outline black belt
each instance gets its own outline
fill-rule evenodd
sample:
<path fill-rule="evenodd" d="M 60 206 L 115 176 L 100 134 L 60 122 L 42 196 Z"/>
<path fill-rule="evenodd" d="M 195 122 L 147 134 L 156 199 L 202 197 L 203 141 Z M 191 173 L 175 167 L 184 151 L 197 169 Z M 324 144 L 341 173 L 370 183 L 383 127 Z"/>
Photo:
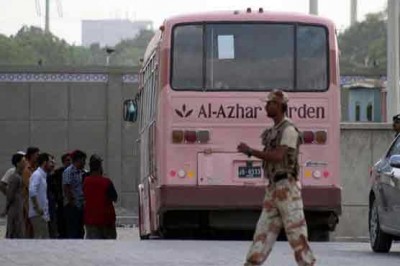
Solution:
<path fill-rule="evenodd" d="M 290 176 L 286 173 L 282 173 L 280 174 L 276 174 L 273 178 L 273 182 L 275 183 L 282 180 L 290 178 L 288 177 Z"/>

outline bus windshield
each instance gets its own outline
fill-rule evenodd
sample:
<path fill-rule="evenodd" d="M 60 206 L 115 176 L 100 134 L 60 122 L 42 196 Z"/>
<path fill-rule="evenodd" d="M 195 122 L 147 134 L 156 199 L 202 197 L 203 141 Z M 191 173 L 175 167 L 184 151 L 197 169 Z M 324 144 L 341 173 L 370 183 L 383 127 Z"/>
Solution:
<path fill-rule="evenodd" d="M 323 91 L 328 90 L 329 76 L 327 28 L 320 26 L 303 24 L 277 23 L 216 23 L 212 24 L 188 24 L 175 26 L 173 30 L 171 87 L 176 90 L 241 91 L 264 91 L 276 88 L 281 88 L 287 91 Z"/>

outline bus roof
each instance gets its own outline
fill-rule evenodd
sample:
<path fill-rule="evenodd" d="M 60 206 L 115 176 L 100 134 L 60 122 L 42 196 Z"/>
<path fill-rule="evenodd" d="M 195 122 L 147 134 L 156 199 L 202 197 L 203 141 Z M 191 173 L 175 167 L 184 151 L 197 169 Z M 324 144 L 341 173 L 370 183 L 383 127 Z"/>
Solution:
<path fill-rule="evenodd" d="M 217 22 L 240 21 L 255 22 L 259 21 L 282 22 L 295 22 L 315 24 L 321 24 L 325 25 L 329 27 L 334 27 L 334 23 L 329 19 L 318 16 L 298 13 L 290 12 L 286 12 L 264 11 L 254 10 L 250 12 L 244 11 L 222 11 L 199 13 L 188 14 L 175 16 L 165 20 L 164 25 L 172 25 L 181 23 L 198 22 Z"/>

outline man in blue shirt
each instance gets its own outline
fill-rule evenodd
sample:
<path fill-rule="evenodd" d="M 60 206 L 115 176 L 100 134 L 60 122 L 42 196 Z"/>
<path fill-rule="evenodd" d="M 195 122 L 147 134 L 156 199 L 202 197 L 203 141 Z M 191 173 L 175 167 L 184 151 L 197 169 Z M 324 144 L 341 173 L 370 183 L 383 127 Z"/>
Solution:
<path fill-rule="evenodd" d="M 83 206 L 84 200 L 82 187 L 84 171 L 84 167 L 86 163 L 86 159 L 87 157 L 85 153 L 79 150 L 75 150 L 71 156 L 72 160 L 72 164 L 64 170 L 63 175 L 62 181 L 63 187 L 64 207 L 64 211 L 66 227 L 66 237 L 72 239 L 81 239 L 84 237 L 83 220 Z"/>

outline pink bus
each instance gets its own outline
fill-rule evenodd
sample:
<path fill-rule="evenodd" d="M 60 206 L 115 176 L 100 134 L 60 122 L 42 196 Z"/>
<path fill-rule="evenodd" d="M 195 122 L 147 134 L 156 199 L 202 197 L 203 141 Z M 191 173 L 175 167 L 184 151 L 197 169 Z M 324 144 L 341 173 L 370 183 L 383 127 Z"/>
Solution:
<path fill-rule="evenodd" d="M 263 177 L 261 161 L 237 153 L 236 148 L 240 141 L 246 141 L 250 146 L 262 149 L 260 136 L 263 130 L 273 122 L 266 116 L 261 98 L 274 88 L 283 88 L 290 97 L 288 115 L 303 133 L 304 140 L 299 157 L 301 168 L 299 178 L 302 183 L 306 217 L 311 240 L 329 240 L 329 232 L 334 230 L 341 212 L 341 197 L 339 156 L 340 110 L 338 52 L 334 24 L 329 20 L 315 16 L 290 13 L 279 13 L 248 9 L 244 11 L 215 12 L 178 16 L 166 20 L 149 43 L 140 72 L 140 89 L 134 100 L 124 102 L 124 120 L 139 123 L 140 162 L 139 209 L 139 226 L 141 239 L 154 235 L 163 235 L 171 230 L 186 228 L 192 229 L 253 230 L 260 212 L 266 181 Z"/>

